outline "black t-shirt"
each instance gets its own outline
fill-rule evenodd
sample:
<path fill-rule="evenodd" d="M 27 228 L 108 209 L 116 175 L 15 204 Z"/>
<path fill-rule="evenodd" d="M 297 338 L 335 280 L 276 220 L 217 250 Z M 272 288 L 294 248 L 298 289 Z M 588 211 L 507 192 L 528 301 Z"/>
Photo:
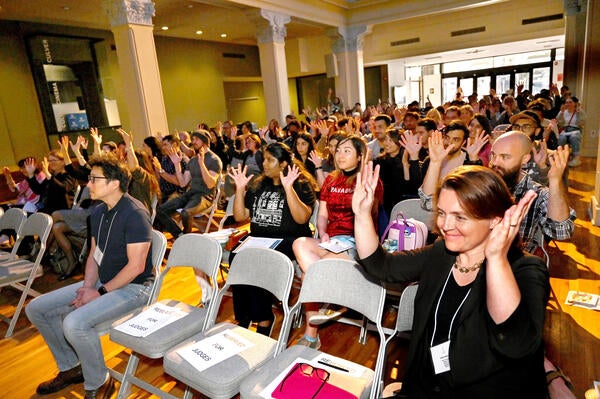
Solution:
<path fill-rule="evenodd" d="M 151 242 L 151 227 L 149 214 L 143 204 L 128 194 L 124 194 L 114 207 L 110 211 L 104 203 L 94 208 L 90 216 L 91 232 L 97 247 L 104 253 L 102 261 L 98 268 L 100 281 L 104 284 L 113 279 L 129 261 L 127 254 L 127 244 Z M 131 283 L 142 284 L 153 277 L 151 251 L 149 251 L 145 264 L 145 269 Z"/>
<path fill-rule="evenodd" d="M 246 193 L 245 198 L 245 207 L 249 210 L 251 219 L 250 230 L 253 236 L 277 238 L 310 236 L 311 232 L 308 222 L 303 224 L 296 223 L 293 219 L 287 201 L 285 192 L 282 185 L 274 186 L 271 179 L 265 178 L 255 187 L 251 186 Z M 306 180 L 296 180 L 293 187 L 301 201 L 312 208 L 316 199 L 314 191 L 310 185 Z"/>

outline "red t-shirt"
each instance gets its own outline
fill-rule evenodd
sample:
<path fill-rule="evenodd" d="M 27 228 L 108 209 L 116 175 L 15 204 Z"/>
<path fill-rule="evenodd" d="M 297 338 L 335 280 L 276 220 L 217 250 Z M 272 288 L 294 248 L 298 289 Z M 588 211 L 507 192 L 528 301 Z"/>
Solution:
<path fill-rule="evenodd" d="M 356 181 L 354 178 L 351 184 L 347 183 L 347 177 L 342 174 L 330 173 L 326 178 L 321 189 L 320 196 L 320 201 L 326 202 L 326 207 L 328 214 L 328 223 L 326 233 L 331 237 L 342 235 L 354 236 L 354 215 L 352 209 L 352 198 Z M 375 198 L 380 205 L 383 199 L 383 184 L 379 179 L 375 193 Z M 377 219 L 377 209 L 373 213 L 375 223 Z"/>

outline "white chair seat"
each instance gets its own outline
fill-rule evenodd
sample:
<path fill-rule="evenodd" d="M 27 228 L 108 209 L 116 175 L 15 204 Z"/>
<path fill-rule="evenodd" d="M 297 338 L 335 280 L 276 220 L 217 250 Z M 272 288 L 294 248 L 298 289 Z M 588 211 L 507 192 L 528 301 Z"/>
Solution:
<path fill-rule="evenodd" d="M 227 399 L 236 395 L 239 391 L 240 382 L 245 378 L 256 368 L 261 366 L 274 357 L 277 344 L 276 340 L 230 323 L 221 323 L 203 333 L 197 334 L 185 343 L 169 351 L 164 357 L 163 366 L 166 373 L 174 376 L 181 381 L 205 395 L 213 399 Z M 203 371 L 199 371 L 177 353 L 177 350 L 186 345 L 197 342 L 205 338 L 216 334 L 225 330 L 230 330 L 253 343 L 253 346 Z"/>
<path fill-rule="evenodd" d="M 190 336 L 199 332 L 203 329 L 207 312 L 207 308 L 199 308 L 179 301 L 166 299 L 158 302 L 171 307 L 175 307 L 187 313 L 187 315 L 161 328 L 145 337 L 137 337 L 112 328 L 110 335 L 110 340 L 127 347 L 134 351 L 147 357 L 155 359 L 164 356 L 165 352 L 189 338 Z M 149 307 L 136 312 L 129 317 L 119 320 L 119 324 L 137 315 Z"/>

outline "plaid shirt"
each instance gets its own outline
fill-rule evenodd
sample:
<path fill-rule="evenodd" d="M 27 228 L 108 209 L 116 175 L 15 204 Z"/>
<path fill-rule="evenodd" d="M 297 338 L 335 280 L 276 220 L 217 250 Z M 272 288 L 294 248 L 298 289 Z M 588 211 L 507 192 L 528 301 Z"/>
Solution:
<path fill-rule="evenodd" d="M 553 239 L 560 240 L 566 240 L 571 237 L 574 229 L 574 221 L 576 217 L 575 211 L 571 208 L 569 217 L 563 221 L 555 221 L 547 217 L 549 194 L 549 188 L 534 181 L 530 175 L 522 173 L 522 178 L 516 186 L 513 194 L 517 203 L 524 195 L 527 191 L 532 190 L 536 192 L 537 196 L 530 208 L 528 213 L 520 226 L 519 231 L 522 241 L 522 249 L 530 253 L 534 253 L 537 248 L 543 245 L 545 235 Z M 433 211 L 432 196 L 426 195 L 420 187 L 418 191 L 422 208 L 431 211 Z"/>

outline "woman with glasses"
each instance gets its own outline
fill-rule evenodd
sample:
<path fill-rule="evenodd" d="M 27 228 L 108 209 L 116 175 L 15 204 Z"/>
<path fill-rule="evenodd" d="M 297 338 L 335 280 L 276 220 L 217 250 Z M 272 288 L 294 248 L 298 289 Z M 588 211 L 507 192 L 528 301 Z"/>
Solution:
<path fill-rule="evenodd" d="M 438 186 L 435 195 L 436 226 L 443 238 L 419 250 L 388 253 L 381 247 L 370 214 L 379 172 L 370 165 L 362 169 L 352 201 L 355 218 L 355 233 L 358 255 L 367 273 L 383 282 L 392 283 L 419 281 L 414 307 L 414 319 L 401 395 L 411 398 L 545 398 L 547 392 L 543 361 L 542 336 L 546 304 L 550 288 L 547 268 L 540 258 L 526 254 L 519 249 L 518 229 L 536 195 L 531 190 L 515 205 L 507 186 L 499 175 L 489 168 L 478 166 L 461 166 L 444 178 Z"/>

